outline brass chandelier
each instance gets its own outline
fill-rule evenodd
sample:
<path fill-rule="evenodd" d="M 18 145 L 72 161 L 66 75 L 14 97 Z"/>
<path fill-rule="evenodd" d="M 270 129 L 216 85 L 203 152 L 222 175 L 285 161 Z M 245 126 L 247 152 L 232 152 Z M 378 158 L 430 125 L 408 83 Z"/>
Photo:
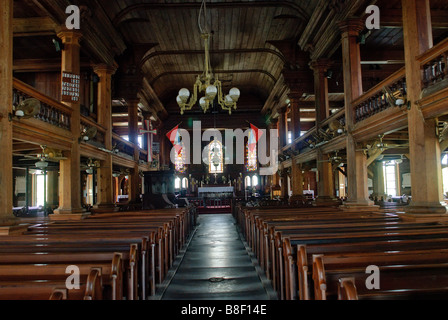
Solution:
<path fill-rule="evenodd" d="M 206 7 L 205 0 L 203 0 L 198 20 L 201 37 L 204 41 L 205 54 L 204 71 L 202 75 L 197 76 L 196 82 L 194 84 L 193 93 L 191 96 L 189 90 L 185 88 L 180 90 L 176 100 L 180 108 L 181 115 L 183 115 L 186 110 L 191 110 L 198 101 L 198 97 L 199 93 L 203 93 L 206 95 L 199 99 L 199 104 L 205 114 L 216 99 L 223 110 L 228 111 L 230 115 L 233 110 L 237 110 L 237 102 L 240 96 L 240 90 L 237 88 L 232 88 L 226 96 L 223 95 L 222 84 L 218 77 L 213 74 L 211 70 L 210 56 L 209 52 L 211 33 L 206 30 L 203 30 L 200 23 L 201 12 L 204 11 L 204 21 L 206 16 Z"/>

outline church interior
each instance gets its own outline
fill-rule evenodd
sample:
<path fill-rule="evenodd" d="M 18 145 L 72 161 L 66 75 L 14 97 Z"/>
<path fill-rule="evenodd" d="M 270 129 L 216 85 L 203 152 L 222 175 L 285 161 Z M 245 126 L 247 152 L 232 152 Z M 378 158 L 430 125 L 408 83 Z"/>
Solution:
<path fill-rule="evenodd" d="M 188 0 L 1 0 L 0 5 L 0 281 L 0 300 L 195 300 L 199 299 L 298 300 L 398 300 L 448 298 L 448 19 L 447 0 Z M 68 286 L 68 277 L 79 285 Z M 72 274 L 66 267 L 76 266 Z"/>

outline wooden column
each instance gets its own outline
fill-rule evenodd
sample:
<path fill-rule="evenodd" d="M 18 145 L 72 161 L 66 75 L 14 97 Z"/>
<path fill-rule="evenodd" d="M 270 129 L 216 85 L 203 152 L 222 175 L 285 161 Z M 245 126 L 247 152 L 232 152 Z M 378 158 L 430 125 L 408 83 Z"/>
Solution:
<path fill-rule="evenodd" d="M 132 203 L 140 202 L 141 186 L 141 179 L 139 175 L 139 147 L 138 143 L 139 129 L 138 124 L 139 120 L 138 115 L 138 105 L 140 101 L 138 98 L 133 100 L 127 100 L 128 106 L 129 132 L 128 130 L 129 142 L 134 143 L 134 167 L 131 171 L 131 174 L 129 176 L 129 202 Z"/>
<path fill-rule="evenodd" d="M 303 189 L 303 182 L 302 165 L 297 163 L 293 158 L 291 169 L 291 183 L 292 195 L 289 200 L 291 204 L 297 201 L 300 202 L 304 200 Z"/>
<path fill-rule="evenodd" d="M 330 112 L 328 94 L 328 79 L 326 74 L 329 69 L 332 65 L 332 62 L 326 59 L 319 59 L 321 60 L 312 61 L 310 64 L 311 69 L 314 71 L 314 91 L 315 95 L 316 115 L 316 125 L 319 126 L 324 120 L 330 116 Z"/>
<path fill-rule="evenodd" d="M 9 226 L 16 224 L 13 214 L 13 171 L 12 167 L 13 140 L 12 122 L 9 121 L 8 115 L 12 110 L 13 100 L 12 96 L 13 88 L 13 1 L 11 0 L 0 1 L 0 144 L 2 152 L 0 164 L 0 224 L 1 232 L 5 229 L 5 233 L 9 233 Z"/>
<path fill-rule="evenodd" d="M 128 107 L 128 123 L 129 121 L 128 132 L 129 142 L 133 143 L 137 148 L 138 146 L 138 139 L 139 133 L 138 122 L 138 105 L 141 101 L 138 99 L 135 99 L 131 100 L 126 100 Z"/>
<path fill-rule="evenodd" d="M 357 38 L 365 26 L 364 22 L 360 19 L 350 19 L 339 23 L 342 34 L 342 48 L 343 68 L 345 103 L 347 133 L 347 162 L 348 200 L 341 208 L 348 211 L 370 211 L 379 209 L 369 199 L 368 191 L 367 160 L 366 155 L 362 152 L 357 150 L 357 143 L 351 133 L 355 123 L 354 109 L 351 102 L 363 94 L 360 48 Z"/>
<path fill-rule="evenodd" d="M 49 170 L 51 171 L 47 171 L 48 182 L 47 195 L 47 206 L 53 208 L 57 207 L 59 202 L 58 181 L 58 173 L 57 171 Z"/>
<path fill-rule="evenodd" d="M 405 56 L 407 89 L 407 97 L 411 104 L 411 108 L 408 114 L 408 124 L 410 151 L 409 155 L 410 161 L 412 196 L 411 204 L 406 211 L 410 216 L 424 214 L 446 214 L 446 207 L 441 204 L 443 197 L 441 162 L 441 152 L 439 142 L 435 133 L 437 123 L 436 119 L 425 120 L 420 109 L 416 103 L 420 98 L 422 86 L 420 63 L 415 59 L 433 46 L 430 0 L 402 0 Z"/>
<path fill-rule="evenodd" d="M 148 155 L 147 159 L 150 160 L 147 162 L 152 162 L 153 156 L 153 145 L 152 147 L 153 139 L 153 135 L 143 134 L 143 150 L 144 148 L 147 152 L 148 150 Z M 143 112 L 143 128 L 146 129 L 145 126 L 145 121 L 150 121 L 151 124 L 151 113 L 147 112 Z"/>
<path fill-rule="evenodd" d="M 287 169 L 282 169 L 280 173 L 280 177 L 279 178 L 281 182 L 281 199 L 283 200 L 287 200 L 289 199 L 288 188 L 288 176 Z"/>
<path fill-rule="evenodd" d="M 94 67 L 94 71 L 100 79 L 98 86 L 98 123 L 106 129 L 105 138 L 105 148 L 112 151 L 112 95 L 111 91 L 112 85 L 112 76 L 115 72 L 117 68 L 106 65 L 98 65 Z M 97 202 L 92 211 L 96 213 L 116 211 L 114 204 L 114 197 L 113 188 L 114 180 L 112 175 L 113 173 L 113 167 L 112 154 L 106 154 L 106 160 L 100 162 L 100 167 L 97 172 Z"/>
<path fill-rule="evenodd" d="M 318 171 L 317 192 L 317 197 L 314 205 L 321 206 L 332 206 L 340 204 L 340 202 L 335 196 L 334 176 L 333 171 L 333 166 L 329 158 L 330 158 L 328 154 L 323 154 L 320 148 L 317 152 L 317 167 Z"/>
<path fill-rule="evenodd" d="M 300 137 L 301 131 L 301 125 L 300 106 L 300 102 L 301 94 L 297 94 L 291 93 L 287 96 L 290 100 L 291 115 L 290 130 L 287 131 L 291 131 L 292 140 L 294 143 L 294 140 Z"/>
<path fill-rule="evenodd" d="M 385 195 L 384 172 L 383 163 L 380 161 L 376 161 L 373 165 L 373 171 L 374 169 L 373 176 L 373 194 L 380 202 L 382 198 L 385 199 L 386 193 Z"/>
<path fill-rule="evenodd" d="M 66 155 L 68 159 L 60 161 L 59 207 L 52 216 L 51 214 L 51 219 L 81 219 L 84 215 L 84 211 L 81 204 L 81 189 L 80 166 L 80 146 L 78 142 L 80 135 L 80 101 L 76 102 L 65 102 L 73 111 L 71 118 L 71 129 L 73 140 L 71 150 Z M 62 58 L 61 71 L 79 75 L 80 73 L 80 40 L 82 36 L 80 32 L 65 30 L 59 33 L 58 36 L 62 41 L 64 45 L 64 49 L 62 52 Z"/>
<path fill-rule="evenodd" d="M 286 147 L 287 137 L 287 108 L 283 107 L 279 109 L 278 127 L 279 137 L 279 145 L 280 151 L 285 145 Z"/>

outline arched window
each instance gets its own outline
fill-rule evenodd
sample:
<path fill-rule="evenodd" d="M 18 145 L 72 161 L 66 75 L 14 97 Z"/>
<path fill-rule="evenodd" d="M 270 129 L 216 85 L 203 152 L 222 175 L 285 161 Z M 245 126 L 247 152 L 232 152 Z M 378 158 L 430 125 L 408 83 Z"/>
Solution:
<path fill-rule="evenodd" d="M 181 189 L 181 180 L 178 176 L 176 179 L 175 177 L 175 188 L 176 190 Z"/>
<path fill-rule="evenodd" d="M 257 170 L 258 169 L 257 152 L 257 143 L 255 135 L 253 131 L 254 130 L 250 130 L 248 140 L 246 146 L 246 157 L 245 161 L 246 171 L 249 172 L 253 172 Z"/>
<path fill-rule="evenodd" d="M 221 142 L 217 140 L 215 140 L 210 143 L 208 147 L 209 153 L 209 173 L 213 174 L 216 173 L 223 173 L 223 147 Z"/>
<path fill-rule="evenodd" d="M 188 187 L 188 180 L 185 176 L 182 180 L 182 189 L 187 189 Z"/>
<path fill-rule="evenodd" d="M 259 182 L 258 176 L 254 175 L 252 178 L 252 186 L 254 187 L 258 186 Z"/>
<path fill-rule="evenodd" d="M 248 176 L 246 176 L 245 181 L 245 186 L 246 188 L 251 187 L 251 178 Z"/>

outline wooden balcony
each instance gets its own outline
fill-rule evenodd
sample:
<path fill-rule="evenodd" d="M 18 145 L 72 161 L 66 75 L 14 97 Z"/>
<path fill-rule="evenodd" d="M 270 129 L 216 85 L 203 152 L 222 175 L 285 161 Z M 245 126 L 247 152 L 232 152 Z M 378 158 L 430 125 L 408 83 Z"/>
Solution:
<path fill-rule="evenodd" d="M 13 118 L 13 136 L 15 140 L 26 142 L 38 145 L 44 145 L 64 151 L 70 150 L 73 143 L 78 142 L 80 136 L 76 136 L 71 132 L 73 110 L 66 105 L 41 93 L 34 88 L 14 78 L 13 87 L 13 101 L 15 108 L 24 100 L 31 98 L 38 99 L 41 103 L 41 108 L 39 113 L 34 118 L 26 119 Z M 80 141 L 80 152 L 82 156 L 92 158 L 99 160 L 105 160 L 108 153 L 105 149 L 106 142 L 107 130 L 96 122 L 93 118 L 81 115 L 79 132 L 81 133 L 85 130 L 94 127 L 96 134 L 87 141 Z M 112 140 L 112 145 L 116 147 L 119 153 L 114 154 L 113 160 L 114 164 L 123 166 L 129 168 L 135 168 L 134 153 L 136 149 L 138 153 L 139 164 L 142 169 L 146 169 L 147 151 L 137 148 L 131 143 L 121 138 L 121 137 L 113 133 Z"/>
<path fill-rule="evenodd" d="M 69 150 L 73 140 L 71 130 L 71 123 L 72 109 L 66 105 L 43 94 L 32 87 L 14 78 L 13 83 L 13 104 L 15 108 L 23 101 L 30 98 L 38 99 L 41 103 L 41 108 L 39 114 L 30 119 L 13 119 L 13 138 L 17 140 L 37 144 L 50 146 L 62 150 Z"/>
<path fill-rule="evenodd" d="M 393 105 L 389 102 L 385 88 L 387 88 L 394 94 L 398 96 L 406 97 L 407 94 L 406 89 L 406 71 L 404 67 L 391 75 L 383 81 L 379 83 L 353 102 L 353 106 L 355 118 L 355 125 L 369 118 L 390 108 L 395 108 L 398 106 Z"/>
<path fill-rule="evenodd" d="M 406 71 L 405 67 L 403 67 L 375 86 L 361 96 L 353 102 L 354 118 L 354 125 L 352 133 L 357 141 L 363 141 L 376 138 L 380 134 L 388 133 L 403 129 L 407 126 L 407 108 Z M 402 99 L 402 104 L 396 104 L 395 102 L 398 98 Z"/>
<path fill-rule="evenodd" d="M 421 98 L 417 103 L 421 108 L 425 118 L 433 118 L 448 114 L 448 108 L 446 103 L 448 95 L 448 38 L 443 41 L 429 50 L 425 53 L 417 58 L 420 63 L 422 78 L 422 91 Z"/>
<path fill-rule="evenodd" d="M 39 114 L 34 117 L 36 119 L 41 121 L 66 130 L 70 130 L 72 109 L 56 100 L 44 95 L 36 90 L 32 87 L 14 78 L 13 83 L 13 105 L 16 107 L 23 101 L 30 98 L 35 98 L 41 102 L 41 109 Z"/>

